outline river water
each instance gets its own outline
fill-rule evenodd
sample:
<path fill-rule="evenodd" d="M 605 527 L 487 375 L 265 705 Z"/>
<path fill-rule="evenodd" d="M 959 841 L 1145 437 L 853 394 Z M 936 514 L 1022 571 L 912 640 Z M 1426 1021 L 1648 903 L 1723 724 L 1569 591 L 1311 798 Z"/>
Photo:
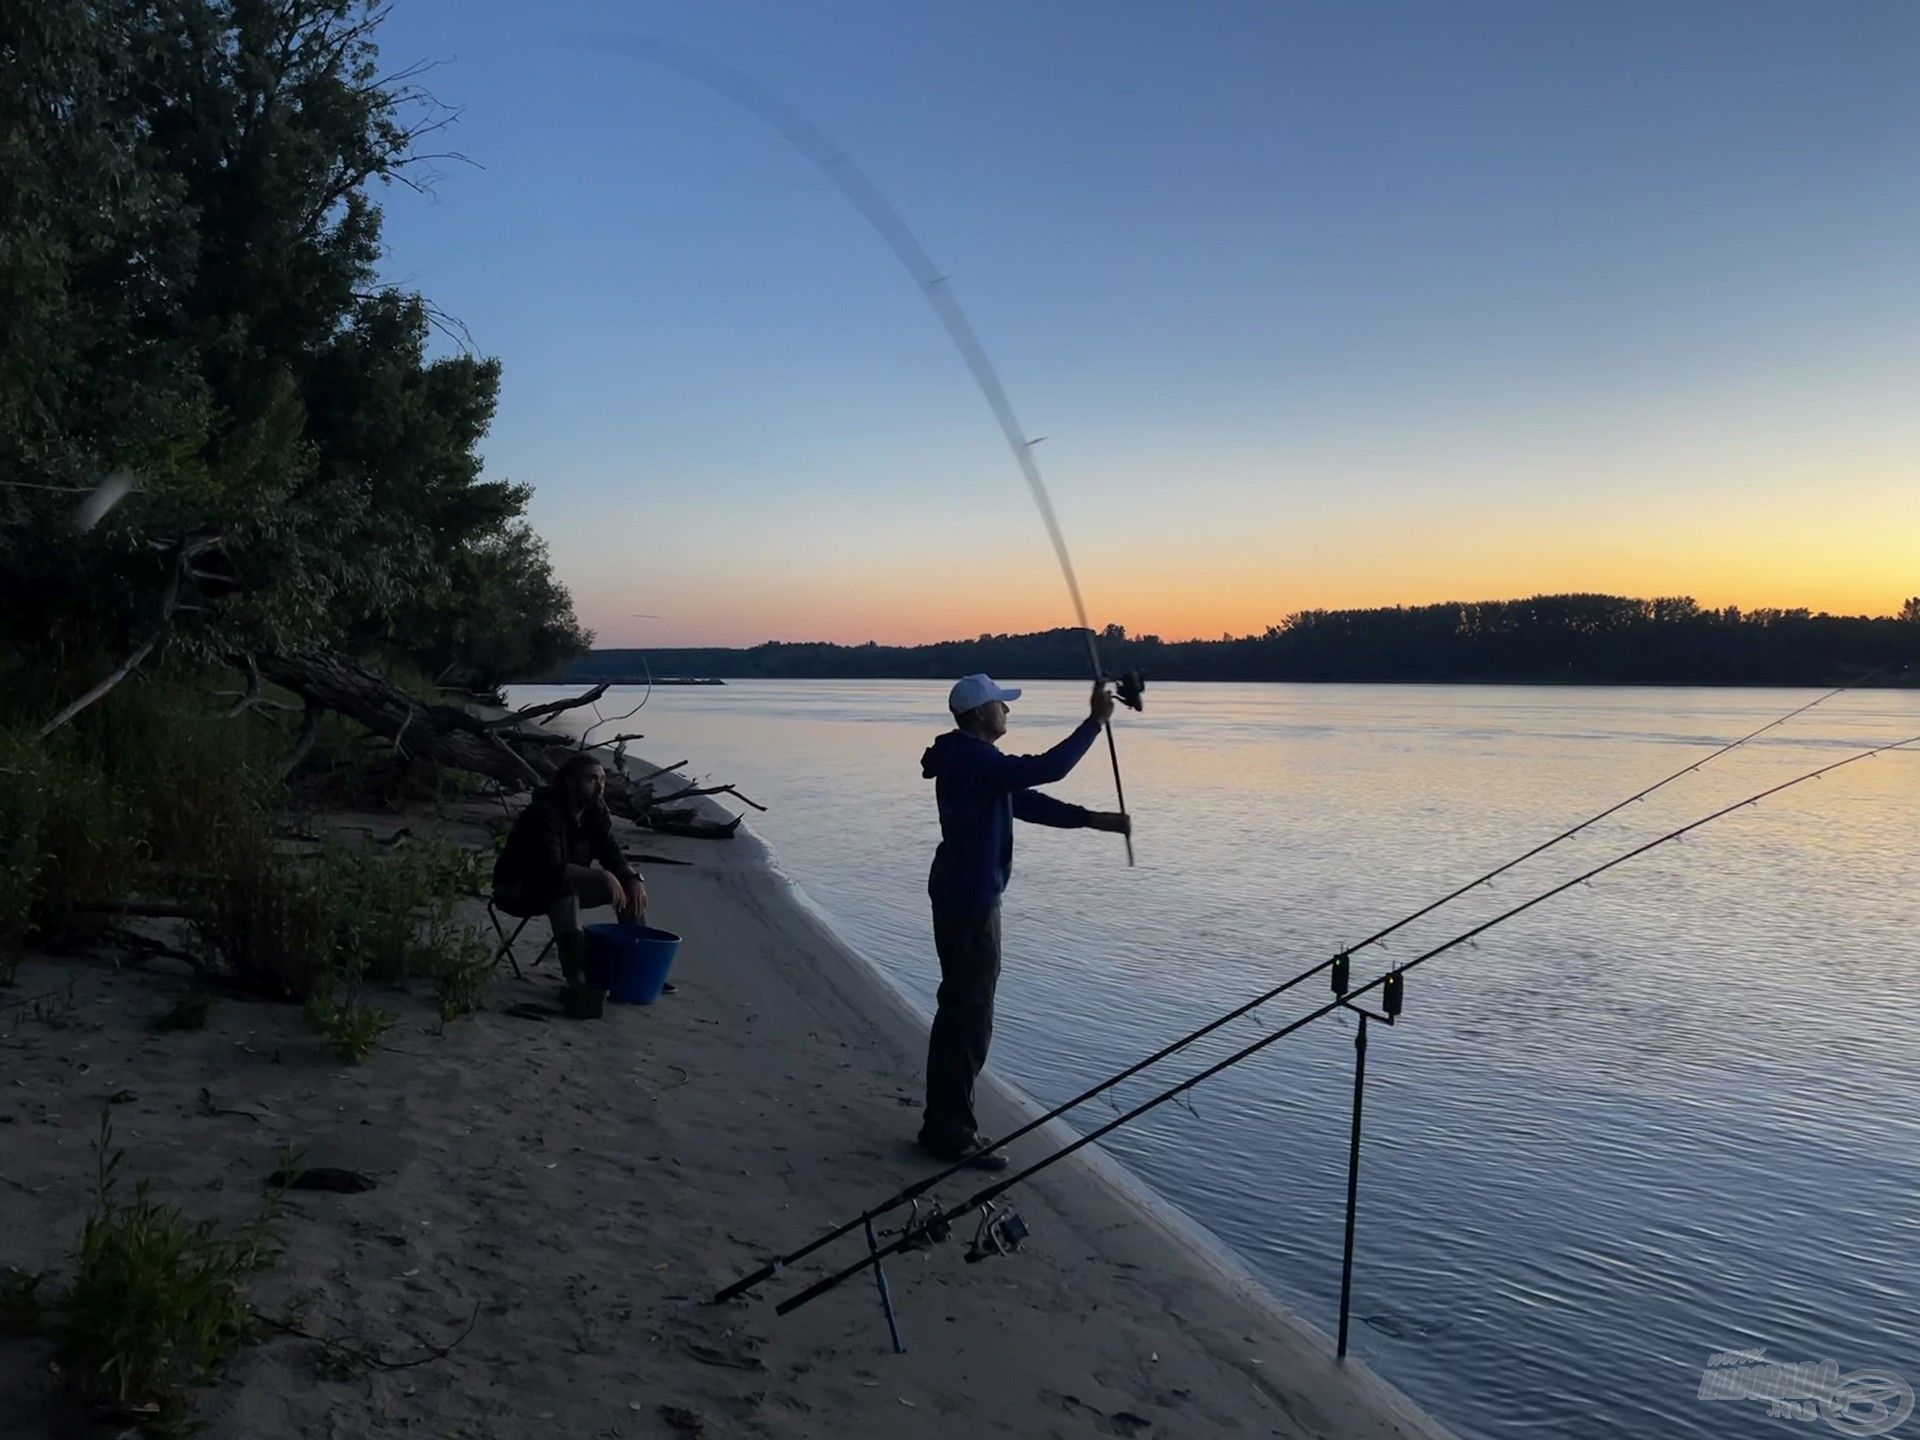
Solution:
<path fill-rule="evenodd" d="M 1767 1359 L 1920 1375 L 1920 753 L 1893 752 L 1772 798 L 1546 903 L 1410 974 L 1402 1023 L 1370 1030 L 1352 1344 L 1377 1370 L 1464 1435 L 1738 1436 L 1810 1433 L 1759 1401 L 1698 1399 L 1710 1354 L 1764 1346 Z M 1019 826 L 993 1067 L 1051 1103 L 1818 693 L 1781 690 L 1193 684 L 1160 686 L 1117 726 L 1140 863 L 1127 870 L 1119 837 Z M 748 821 L 846 938 L 929 1010 L 937 978 L 923 886 L 938 827 L 918 756 L 946 721 L 941 683 L 780 681 L 657 690 L 633 722 L 648 760 L 692 759 L 693 773 L 730 781 L 771 810 Z M 1337 1317 L 1353 1062 L 1354 1021 L 1339 1014 L 1309 1027 L 1105 1142 L 1135 1172 L 1231 1245 L 1284 1301 L 1330 1332 Z M 1847 751 L 1920 733 L 1920 692 L 1843 694 L 1353 958 L 1356 984 L 1616 853 Z M 1029 683 L 1003 749 L 1044 750 L 1084 712 L 1084 685 Z M 1099 747 L 1054 794 L 1111 809 L 1111 778 Z M 1172 1078 L 1261 1034 L 1252 1016 L 1166 1064 Z M 1319 977 L 1258 1013 L 1269 1030 L 1329 998 Z M 1118 1091 L 1124 1106 L 1152 1093 L 1144 1076 Z M 615 689 L 600 708 L 613 716 L 640 696 Z"/>

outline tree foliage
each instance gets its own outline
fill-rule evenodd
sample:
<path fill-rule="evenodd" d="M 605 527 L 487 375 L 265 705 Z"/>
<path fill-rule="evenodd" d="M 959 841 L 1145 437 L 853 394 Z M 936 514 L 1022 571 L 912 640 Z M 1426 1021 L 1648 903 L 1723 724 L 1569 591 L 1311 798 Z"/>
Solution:
<path fill-rule="evenodd" d="M 0 29 L 0 562 L 8 588 L 8 638 L 58 656 L 97 656 L 147 625 L 169 563 L 151 542 L 197 528 L 218 532 L 233 573 L 220 604 L 182 617 L 177 639 L 211 655 L 323 645 L 392 652 L 443 667 L 473 660 L 485 680 L 577 653 L 587 642 L 544 554 L 523 523 L 528 487 L 483 477 L 478 447 L 493 419 L 501 367 L 467 353 L 430 354 L 437 314 L 423 297 L 379 282 L 380 222 L 373 182 L 413 184 L 427 144 L 453 117 L 418 86 L 419 69 L 381 72 L 374 42 L 382 10 L 361 0 L 10 0 Z M 135 477 L 132 496 L 84 534 L 71 523 L 81 496 L 115 469 Z"/>

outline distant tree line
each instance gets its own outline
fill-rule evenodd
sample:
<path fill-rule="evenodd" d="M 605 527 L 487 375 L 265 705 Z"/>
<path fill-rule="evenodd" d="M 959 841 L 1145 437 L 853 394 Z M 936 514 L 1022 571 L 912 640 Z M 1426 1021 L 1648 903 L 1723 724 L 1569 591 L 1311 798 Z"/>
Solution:
<path fill-rule="evenodd" d="M 1159 680 L 1796 685 L 1836 684 L 1881 666 L 1920 661 L 1920 597 L 1909 598 L 1894 617 L 1837 616 L 1800 609 L 1709 609 L 1686 597 L 1648 599 L 1578 594 L 1425 606 L 1298 611 L 1257 635 L 1171 642 L 1108 625 L 1098 640 L 1103 662 L 1111 673 L 1136 668 Z M 981 670 L 1006 678 L 1078 678 L 1088 671 L 1081 631 L 1060 629 L 1024 635 L 997 634 L 912 647 L 775 642 L 739 649 L 596 650 L 565 670 L 567 681 L 640 680 L 649 666 L 654 676 L 738 678 L 945 678 Z"/>

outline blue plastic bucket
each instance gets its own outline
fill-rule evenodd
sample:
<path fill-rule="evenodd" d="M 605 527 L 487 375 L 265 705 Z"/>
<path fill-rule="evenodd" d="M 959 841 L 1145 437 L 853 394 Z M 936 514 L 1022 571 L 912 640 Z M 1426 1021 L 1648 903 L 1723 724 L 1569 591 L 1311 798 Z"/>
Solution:
<path fill-rule="evenodd" d="M 600 923 L 586 926 L 586 966 L 587 984 L 607 990 L 610 1000 L 625 1004 L 651 1005 L 659 996 L 675 957 L 682 937 L 666 930 L 620 923 Z"/>

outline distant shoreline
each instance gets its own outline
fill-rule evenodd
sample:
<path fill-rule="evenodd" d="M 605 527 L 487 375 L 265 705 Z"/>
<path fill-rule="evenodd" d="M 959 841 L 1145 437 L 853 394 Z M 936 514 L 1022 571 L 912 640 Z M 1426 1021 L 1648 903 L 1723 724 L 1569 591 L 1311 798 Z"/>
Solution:
<path fill-rule="evenodd" d="M 1860 683 L 1914 685 L 1920 678 L 1920 595 L 1889 616 L 1836 616 L 1799 609 L 1706 609 L 1686 597 L 1642 598 L 1576 594 L 1364 610 L 1296 612 L 1258 634 L 1209 640 L 1168 641 L 1111 624 L 1095 632 L 1067 627 L 1025 634 L 989 634 L 922 645 L 770 641 L 753 647 L 604 648 L 587 653 L 556 673 L 559 683 L 639 683 L 646 675 L 724 679 L 946 679 L 982 671 L 1004 679 L 1084 679 L 1092 643 L 1107 674 L 1141 671 L 1150 681 L 1334 683 L 1832 687 Z"/>

